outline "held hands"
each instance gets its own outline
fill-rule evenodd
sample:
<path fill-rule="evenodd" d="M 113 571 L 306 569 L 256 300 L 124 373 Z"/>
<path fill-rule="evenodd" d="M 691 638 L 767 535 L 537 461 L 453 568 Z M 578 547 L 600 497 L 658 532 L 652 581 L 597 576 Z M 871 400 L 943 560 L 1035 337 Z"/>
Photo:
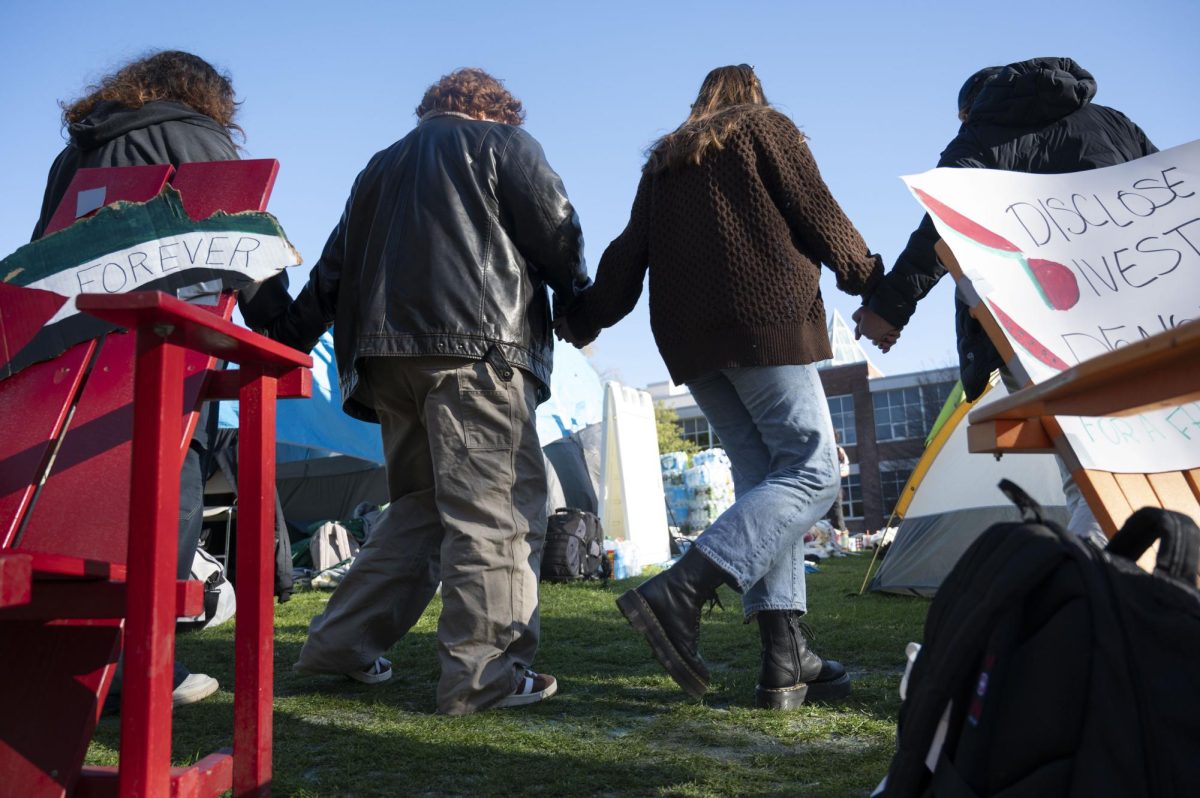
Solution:
<path fill-rule="evenodd" d="M 554 333 L 558 339 L 574 346 L 578 349 L 582 349 L 594 340 L 595 336 L 587 340 L 583 340 L 575 337 L 568 323 L 565 315 L 559 315 L 553 322 L 553 327 Z"/>
<path fill-rule="evenodd" d="M 855 339 L 860 339 L 865 336 L 880 349 L 882 353 L 887 353 L 900 337 L 900 329 L 893 326 L 883 318 L 863 305 L 853 313 L 852 318 L 855 322 Z"/>

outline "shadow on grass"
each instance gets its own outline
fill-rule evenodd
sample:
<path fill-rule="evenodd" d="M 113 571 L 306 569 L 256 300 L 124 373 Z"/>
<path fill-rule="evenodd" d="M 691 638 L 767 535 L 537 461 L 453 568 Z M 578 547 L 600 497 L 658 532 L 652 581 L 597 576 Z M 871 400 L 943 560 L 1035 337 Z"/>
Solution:
<path fill-rule="evenodd" d="M 555 731 L 544 724 L 536 732 L 536 743 L 529 745 L 531 733 L 522 729 L 529 716 L 511 719 L 492 714 L 486 726 L 494 728 L 481 734 L 479 719 L 436 718 L 416 729 L 382 729 L 376 733 L 341 725 L 331 730 L 329 724 L 295 716 L 282 716 L 278 722 L 287 742 L 276 758 L 282 760 L 274 786 L 277 794 L 348 796 L 384 795 L 427 796 L 636 796 L 660 794 L 661 787 L 691 783 L 699 776 L 687 761 L 642 757 L 618 762 L 615 757 L 594 755 L 576 740 L 573 728 Z"/>
<path fill-rule="evenodd" d="M 736 594 L 721 593 L 726 609 L 704 616 L 700 646 L 713 674 L 712 688 L 702 703 L 690 699 L 670 680 L 613 604 L 616 597 L 640 581 L 542 586 L 542 646 L 534 666 L 559 678 L 560 695 L 542 704 L 457 718 L 434 715 L 434 692 L 439 673 L 435 633 L 440 601 L 436 599 L 411 633 L 386 652 L 396 673 L 390 682 L 372 687 L 338 677 L 302 676 L 291 671 L 312 617 L 324 608 L 321 594 L 302 594 L 276 610 L 275 794 L 304 796 L 433 795 L 759 796 L 794 795 L 865 796 L 886 767 L 893 746 L 904 641 L 919 638 L 927 602 L 878 596 L 847 597 L 861 580 L 860 565 L 842 561 L 809 578 L 810 619 L 819 636 L 814 650 L 843 662 L 855 680 L 855 692 L 845 704 L 807 706 L 792 714 L 753 710 L 760 647 L 756 626 L 743 624 Z M 179 658 L 194 670 L 218 677 L 224 689 L 211 699 L 175 713 L 174 761 L 184 764 L 232 742 L 233 629 L 227 626 L 179 638 Z M 115 720 L 103 720 L 88 761 L 112 765 L 119 736 Z"/>

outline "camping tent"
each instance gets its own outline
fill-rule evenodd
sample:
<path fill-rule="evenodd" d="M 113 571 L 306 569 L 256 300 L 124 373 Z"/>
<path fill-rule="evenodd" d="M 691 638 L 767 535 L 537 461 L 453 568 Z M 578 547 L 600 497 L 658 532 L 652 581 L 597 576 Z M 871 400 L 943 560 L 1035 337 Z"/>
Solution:
<path fill-rule="evenodd" d="M 342 412 L 331 333 L 327 332 L 313 349 L 312 396 L 307 399 L 296 399 L 278 402 L 276 413 L 276 483 L 286 518 L 291 522 L 304 523 L 332 519 L 348 519 L 359 502 L 382 504 L 388 499 L 381 441 L 377 426 L 356 420 Z M 237 428 L 239 410 L 237 402 L 221 402 L 219 419 L 220 427 Z"/>
<path fill-rule="evenodd" d="M 551 511 L 561 507 L 568 507 L 587 511 L 598 515 L 600 510 L 600 484 L 601 450 L 604 428 L 603 424 L 597 423 L 545 444 L 543 450 L 547 459 L 547 471 L 549 479 L 549 501 Z"/>
<path fill-rule="evenodd" d="M 902 492 L 894 514 L 902 519 L 895 537 L 870 588 L 875 591 L 932 596 L 964 551 L 987 527 L 996 522 L 1020 520 L 1020 514 L 996 486 L 1005 477 L 1022 487 L 1046 509 L 1049 517 L 1066 524 L 1067 514 L 1056 457 L 1050 454 L 1026 454 L 998 459 L 990 454 L 971 454 L 967 447 L 967 415 L 975 406 L 986 405 L 1006 394 L 993 386 L 973 404 L 961 400 L 961 391 L 952 392 L 923 453 Z"/>

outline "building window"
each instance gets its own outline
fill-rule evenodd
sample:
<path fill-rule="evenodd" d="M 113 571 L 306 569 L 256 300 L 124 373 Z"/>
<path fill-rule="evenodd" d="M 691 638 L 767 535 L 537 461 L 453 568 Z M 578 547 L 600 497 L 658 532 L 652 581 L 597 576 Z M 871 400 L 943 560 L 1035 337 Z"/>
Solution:
<path fill-rule="evenodd" d="M 885 461 L 880 464 L 880 478 L 882 498 L 882 508 L 884 516 L 890 516 L 900 498 L 904 487 L 916 466 L 916 460 L 898 460 L 896 461 Z"/>
<path fill-rule="evenodd" d="M 854 412 L 854 402 L 852 394 L 828 397 L 828 404 L 832 422 L 839 444 L 845 446 L 856 446 L 857 442 Z"/>
<path fill-rule="evenodd" d="M 697 444 L 700 449 L 708 449 L 720 446 L 719 438 L 705 417 L 681 419 L 679 423 L 681 437 Z"/>
<path fill-rule="evenodd" d="M 883 391 L 873 394 L 876 438 L 879 442 L 912 439 L 922 439 L 926 437 L 953 387 L 953 383 L 933 383 Z"/>
<path fill-rule="evenodd" d="M 862 519 L 864 515 L 864 509 L 860 476 L 858 473 L 852 473 L 841 480 L 843 509 L 844 517 L 848 519 Z"/>

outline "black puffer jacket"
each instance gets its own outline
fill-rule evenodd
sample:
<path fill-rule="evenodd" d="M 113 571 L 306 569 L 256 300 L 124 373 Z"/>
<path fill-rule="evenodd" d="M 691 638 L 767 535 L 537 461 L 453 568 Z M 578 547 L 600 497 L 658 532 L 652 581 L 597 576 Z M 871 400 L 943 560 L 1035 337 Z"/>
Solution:
<path fill-rule="evenodd" d="M 970 109 L 968 120 L 942 154 L 937 166 L 985 168 L 1044 174 L 1066 173 L 1110 166 L 1158 152 L 1142 130 L 1119 111 L 1090 102 L 1098 90 L 1093 76 L 1069 58 L 1040 58 L 1009 65 L 985 85 Z M 927 214 L 869 301 L 869 308 L 898 328 L 907 323 L 917 304 L 946 272 L 932 250 L 940 235 Z M 992 371 L 1004 365 L 999 355 L 963 301 L 956 299 L 956 330 L 962 380 L 968 399 L 981 395 Z"/>
<path fill-rule="evenodd" d="M 236 160 L 239 155 L 226 129 L 212 119 L 183 104 L 170 101 L 157 101 L 133 110 L 110 102 L 99 102 L 85 120 L 68 125 L 70 141 L 54 162 L 49 173 L 41 213 L 31 240 L 40 238 L 75 174 L 81 168 L 115 167 Z M 286 271 L 262 283 L 242 288 L 238 293 L 239 306 L 247 325 L 253 329 L 265 329 L 286 309 L 291 300 Z"/>
<path fill-rule="evenodd" d="M 509 363 L 534 375 L 542 384 L 542 397 L 548 397 L 553 347 L 547 284 L 560 300 L 569 301 L 588 284 L 580 223 L 557 174 L 551 169 L 538 142 L 520 128 L 447 113 L 427 115 L 409 135 L 374 156 L 356 180 L 343 213 L 307 283 L 271 336 L 307 352 L 332 321 L 345 412 L 358 418 L 375 422 L 375 411 L 355 398 L 358 359 L 372 356 L 449 356 L 480 360 L 494 345 Z"/>

